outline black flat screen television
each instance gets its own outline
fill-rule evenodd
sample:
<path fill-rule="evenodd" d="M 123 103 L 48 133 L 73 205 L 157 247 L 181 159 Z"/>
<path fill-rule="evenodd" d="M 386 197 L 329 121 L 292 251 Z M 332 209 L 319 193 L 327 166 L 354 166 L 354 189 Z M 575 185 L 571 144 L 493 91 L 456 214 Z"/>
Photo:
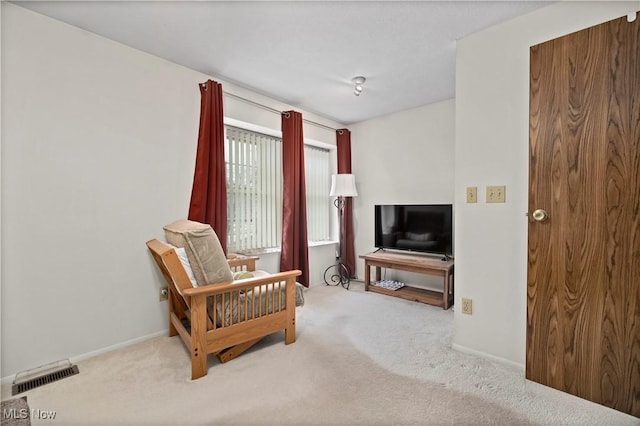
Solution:
<path fill-rule="evenodd" d="M 375 248 L 412 251 L 452 256 L 452 237 L 453 231 L 452 204 L 424 204 L 420 205 L 375 205 Z"/>

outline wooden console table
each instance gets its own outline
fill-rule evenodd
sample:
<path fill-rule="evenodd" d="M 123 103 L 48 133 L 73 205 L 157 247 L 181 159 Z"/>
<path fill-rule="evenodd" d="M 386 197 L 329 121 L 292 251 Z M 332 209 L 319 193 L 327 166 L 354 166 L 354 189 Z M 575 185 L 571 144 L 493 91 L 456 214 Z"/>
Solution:
<path fill-rule="evenodd" d="M 454 264 L 453 260 L 443 261 L 438 258 L 409 254 L 381 251 L 359 256 L 365 263 L 365 275 L 364 286 L 365 290 L 429 304 L 439 306 L 446 310 L 453 304 L 454 292 L 453 280 Z M 405 285 L 401 289 L 393 290 L 378 287 L 371 283 L 371 267 L 375 267 L 375 281 L 381 281 L 381 268 L 387 268 L 407 271 L 444 277 L 443 292 L 439 292 Z"/>

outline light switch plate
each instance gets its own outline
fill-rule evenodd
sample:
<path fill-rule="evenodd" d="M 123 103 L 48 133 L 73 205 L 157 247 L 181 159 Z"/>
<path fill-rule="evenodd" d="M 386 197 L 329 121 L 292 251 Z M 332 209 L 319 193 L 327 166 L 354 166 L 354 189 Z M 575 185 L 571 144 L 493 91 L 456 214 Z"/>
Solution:
<path fill-rule="evenodd" d="M 505 203 L 506 197 L 506 185 L 498 185 L 496 186 L 487 186 L 486 191 L 486 203 Z"/>
<path fill-rule="evenodd" d="M 473 186 L 474 187 L 467 187 L 466 190 L 466 202 L 469 203 L 477 203 L 477 187 Z"/>

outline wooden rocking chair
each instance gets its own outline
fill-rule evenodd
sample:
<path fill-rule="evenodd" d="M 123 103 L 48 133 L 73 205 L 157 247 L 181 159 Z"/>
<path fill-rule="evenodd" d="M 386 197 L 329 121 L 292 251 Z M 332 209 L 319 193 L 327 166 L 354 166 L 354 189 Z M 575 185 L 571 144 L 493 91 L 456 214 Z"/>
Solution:
<path fill-rule="evenodd" d="M 174 247 L 153 238 L 146 243 L 168 284 L 169 336 L 179 335 L 191 353 L 192 379 L 197 379 L 207 374 L 207 354 L 216 354 L 223 363 L 233 359 L 248 349 L 265 336 L 280 330 L 285 330 L 285 345 L 296 341 L 295 328 L 297 278 L 302 272 L 296 270 L 266 275 L 268 276 L 194 287 Z M 255 271 L 255 258 L 229 260 L 232 271 Z"/>

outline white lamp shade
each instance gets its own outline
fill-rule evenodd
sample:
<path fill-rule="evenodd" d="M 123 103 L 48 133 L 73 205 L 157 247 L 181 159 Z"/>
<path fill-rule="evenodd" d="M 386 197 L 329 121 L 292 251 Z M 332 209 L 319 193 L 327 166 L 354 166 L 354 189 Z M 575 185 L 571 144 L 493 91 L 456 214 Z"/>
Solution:
<path fill-rule="evenodd" d="M 354 197 L 358 195 L 355 183 L 355 176 L 352 174 L 333 174 L 332 177 L 332 181 L 330 193 L 330 196 Z"/>

